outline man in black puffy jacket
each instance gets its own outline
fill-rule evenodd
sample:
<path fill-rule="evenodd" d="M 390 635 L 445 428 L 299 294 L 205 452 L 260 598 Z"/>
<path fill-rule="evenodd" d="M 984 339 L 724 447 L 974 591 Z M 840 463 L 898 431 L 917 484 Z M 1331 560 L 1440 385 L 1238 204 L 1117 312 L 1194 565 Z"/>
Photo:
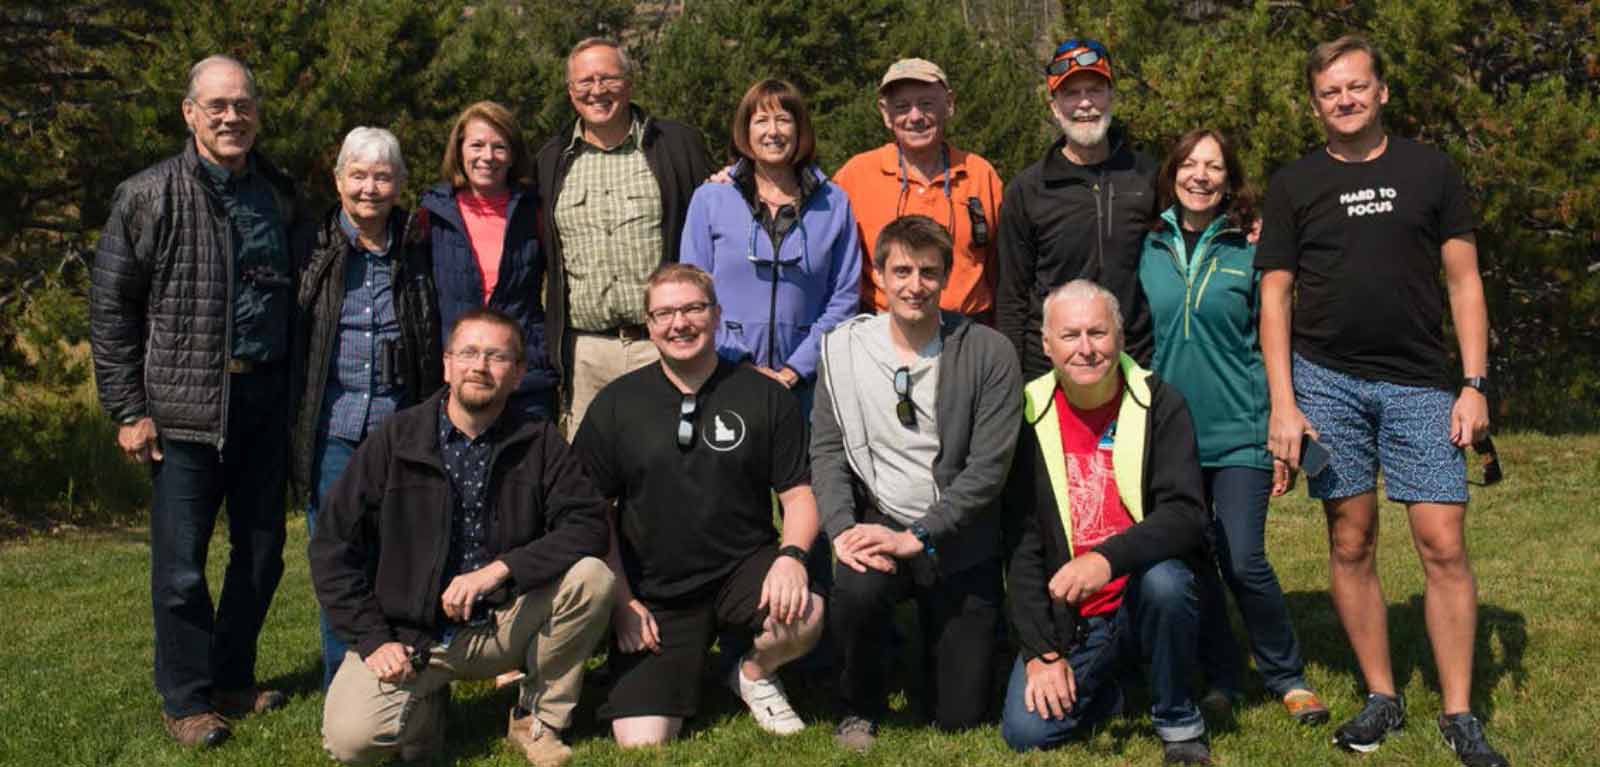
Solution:
<path fill-rule="evenodd" d="M 117 442 L 130 459 L 150 465 L 154 492 L 150 524 L 156 684 L 168 733 L 185 745 L 215 746 L 230 736 L 228 720 L 284 704 L 283 694 L 255 687 L 256 640 L 282 572 L 289 410 L 288 358 L 294 300 L 291 240 L 298 227 L 293 189 L 288 179 L 252 150 L 259 125 L 260 104 L 253 76 L 241 62 L 215 55 L 192 67 L 182 109 L 192 137 L 180 152 L 120 184 L 98 244 L 91 285 L 91 339 L 99 397 L 107 414 L 119 424 Z M 204 571 L 215 517 L 226 499 L 231 550 L 219 604 L 213 606 Z"/>

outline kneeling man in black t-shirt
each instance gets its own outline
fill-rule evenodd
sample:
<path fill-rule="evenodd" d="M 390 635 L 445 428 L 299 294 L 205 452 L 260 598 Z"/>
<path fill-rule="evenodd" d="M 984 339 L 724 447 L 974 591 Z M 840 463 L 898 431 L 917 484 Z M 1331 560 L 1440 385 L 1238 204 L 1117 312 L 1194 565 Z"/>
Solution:
<path fill-rule="evenodd" d="M 624 748 L 668 742 L 697 710 L 701 673 L 710 644 L 718 630 L 745 630 L 754 635 L 753 648 L 734 665 L 727 681 L 765 731 L 786 736 L 805 727 L 790 705 L 774 672 L 813 648 L 823 629 L 823 600 L 809 589 L 805 563 L 819 524 L 811 487 L 805 426 L 798 401 L 788 389 L 750 367 L 718 360 L 714 340 L 721 314 L 710 275 L 692 265 L 670 264 L 659 267 L 646 284 L 645 308 L 651 338 L 662 361 L 614 380 L 596 396 L 574 442 L 601 494 L 616 500 L 610 566 L 618 573 L 612 656 L 617 682 L 598 715 L 612 720 L 613 735 Z M 771 496 L 776 491 L 783 509 L 782 540 L 773 526 Z"/>

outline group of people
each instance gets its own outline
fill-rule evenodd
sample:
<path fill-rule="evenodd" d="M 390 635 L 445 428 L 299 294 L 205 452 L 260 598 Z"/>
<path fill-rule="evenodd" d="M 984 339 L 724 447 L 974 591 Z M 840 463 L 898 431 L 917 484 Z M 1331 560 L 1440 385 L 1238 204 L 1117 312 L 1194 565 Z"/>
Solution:
<path fill-rule="evenodd" d="M 604 641 L 610 689 L 598 712 L 622 747 L 667 743 L 698 710 L 705 675 L 721 679 L 765 731 L 787 736 L 804 728 L 776 672 L 793 661 L 836 680 L 840 746 L 872 749 L 902 639 L 892 621 L 898 603 L 917 604 L 923 713 L 943 730 L 990 722 L 998 653 L 1016 650 L 1000 711 L 1000 734 L 1017 751 L 1050 748 L 1084 734 L 1124 710 L 1124 666 L 1146 667 L 1152 723 L 1168 764 L 1210 763 L 1204 711 L 1227 711 L 1244 695 L 1244 662 L 1225 605 L 1234 595 L 1263 684 L 1299 723 L 1326 723 L 1264 544 L 1268 499 L 1291 489 L 1305 448 L 1332 455 L 1307 481 L 1327 513 L 1332 601 L 1353 647 L 1369 696 L 1332 737 L 1342 748 L 1367 753 L 1404 725 L 1375 565 L 1377 473 L 1406 512 L 1426 576 L 1427 621 L 1444 704 L 1438 728 L 1464 765 L 1504 765 L 1469 708 L 1477 597 L 1464 543 L 1465 447 L 1487 431 L 1486 318 L 1466 187 L 1444 153 L 1385 132 L 1383 59 L 1364 39 L 1344 36 L 1310 52 L 1305 86 L 1328 141 L 1272 178 L 1261 216 L 1229 137 L 1208 128 L 1185 133 L 1158 166 L 1112 120 L 1116 96 L 1111 54 L 1096 40 L 1065 40 L 1043 68 L 1060 139 L 1007 185 L 985 160 L 946 141 L 956 95 L 940 66 L 915 57 L 893 63 L 880 82 L 878 106 L 892 141 L 852 158 L 830 178 L 814 161 L 815 133 L 802 94 L 780 79 L 753 83 L 732 118 L 732 164 L 718 170 L 696 131 L 633 105 L 631 65 L 619 43 L 591 37 L 570 51 L 565 74 L 576 121 L 532 153 L 511 110 L 488 100 L 465 108 L 450 130 L 437 184 L 410 213 L 395 204 L 408 172 L 397 137 L 379 127 L 350 130 L 333 168 L 339 203 L 317 218 L 255 146 L 263 103 L 247 66 L 222 55 L 195 64 L 181 108 L 192 135 L 181 152 L 119 185 L 92 270 L 92 344 L 100 397 L 128 457 L 150 465 L 155 680 L 167 732 L 186 745 L 217 746 L 238 719 L 286 704 L 255 677 L 256 641 L 282 571 L 288 480 L 308 495 L 309 563 L 322 618 L 325 749 L 342 763 L 424 758 L 441 748 L 452 680 L 501 676 L 520 686 L 506 736 L 534 765 L 561 765 L 587 659 Z M 217 604 L 206 589 L 207 545 L 224 504 L 231 552 Z M 1446 372 L 1441 267 L 1461 354 L 1460 385 Z"/>

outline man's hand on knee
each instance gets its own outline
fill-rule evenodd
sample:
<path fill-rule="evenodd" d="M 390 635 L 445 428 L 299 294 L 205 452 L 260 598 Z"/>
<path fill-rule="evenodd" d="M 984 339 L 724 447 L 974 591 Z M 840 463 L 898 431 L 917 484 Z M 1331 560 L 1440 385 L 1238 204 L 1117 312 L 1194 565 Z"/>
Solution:
<path fill-rule="evenodd" d="M 417 675 L 417 670 L 413 668 L 411 660 L 411 649 L 405 645 L 398 642 L 389 642 L 380 646 L 364 659 L 365 664 L 379 680 L 386 683 L 401 684 L 414 679 Z"/>

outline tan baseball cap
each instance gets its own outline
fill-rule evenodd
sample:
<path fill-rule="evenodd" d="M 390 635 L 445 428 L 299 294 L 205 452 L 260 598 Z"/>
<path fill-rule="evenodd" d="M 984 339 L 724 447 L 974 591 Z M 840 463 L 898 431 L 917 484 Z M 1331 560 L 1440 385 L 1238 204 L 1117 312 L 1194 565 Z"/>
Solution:
<path fill-rule="evenodd" d="M 942 68 L 930 61 L 919 58 L 905 58 L 895 62 L 887 69 L 880 83 L 879 93 L 882 93 L 888 86 L 897 81 L 908 80 L 941 84 L 949 88 L 948 80 Z"/>

